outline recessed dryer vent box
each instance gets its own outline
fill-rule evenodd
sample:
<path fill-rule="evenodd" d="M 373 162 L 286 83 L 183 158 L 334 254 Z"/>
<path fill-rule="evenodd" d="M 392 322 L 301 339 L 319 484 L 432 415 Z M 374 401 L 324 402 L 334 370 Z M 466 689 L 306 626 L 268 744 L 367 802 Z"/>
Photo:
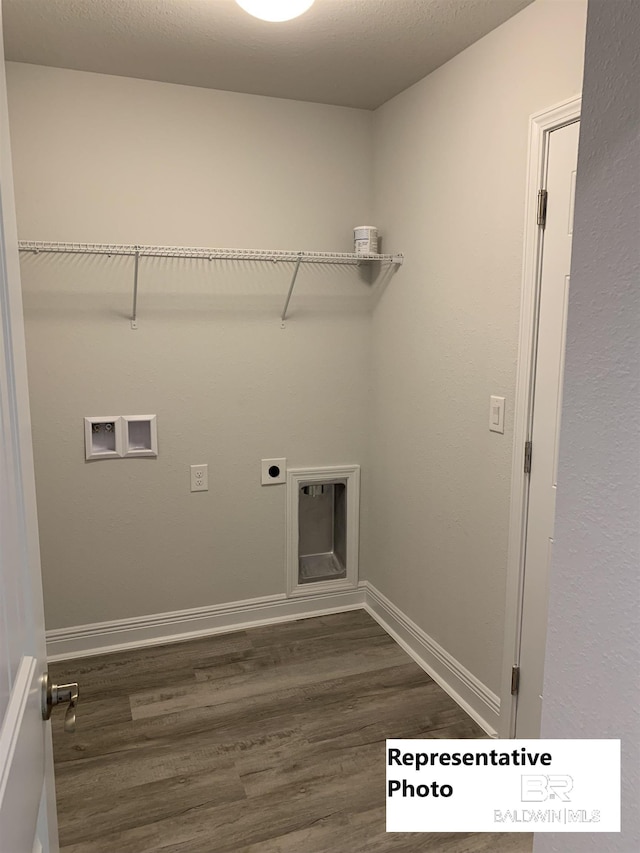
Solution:
<path fill-rule="evenodd" d="M 157 457 L 158 453 L 157 436 L 157 415 L 137 415 L 135 416 L 123 416 L 123 457 Z"/>
<path fill-rule="evenodd" d="M 85 417 L 85 460 L 91 460 L 109 458 L 119 458 L 122 454 L 122 425 L 120 416 L 106 416 L 102 417 Z"/>
<path fill-rule="evenodd" d="M 287 592 L 289 596 L 304 596 L 355 588 L 358 582 L 359 496 L 359 465 L 328 468 L 288 470 L 287 483 Z"/>

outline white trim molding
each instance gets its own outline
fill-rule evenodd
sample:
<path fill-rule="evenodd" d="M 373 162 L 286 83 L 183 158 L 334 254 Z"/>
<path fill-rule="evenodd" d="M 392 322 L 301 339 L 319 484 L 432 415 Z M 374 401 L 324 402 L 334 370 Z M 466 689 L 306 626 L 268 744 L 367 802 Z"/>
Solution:
<path fill-rule="evenodd" d="M 51 630 L 47 631 L 47 649 L 49 661 L 65 660 L 176 642 L 223 633 L 229 633 L 255 627 L 363 608 L 365 589 L 355 589 L 350 591 L 311 596 L 307 598 L 288 599 L 284 594 L 263 597 L 211 606 Z"/>
<path fill-rule="evenodd" d="M 500 698 L 486 686 L 370 583 L 365 581 L 360 585 L 366 590 L 365 609 L 437 684 L 492 737 L 496 737 L 500 711 Z"/>
<path fill-rule="evenodd" d="M 47 631 L 47 646 L 49 661 L 73 659 L 233 632 L 270 624 L 274 624 L 364 608 L 408 654 L 426 672 L 491 736 L 495 738 L 500 708 L 500 699 L 387 598 L 367 581 L 362 581 L 356 589 L 291 598 L 282 594 L 212 606 Z"/>
<path fill-rule="evenodd" d="M 518 355 L 514 415 L 514 434 L 511 489 L 503 666 L 502 670 L 499 733 L 502 738 L 513 737 L 515 732 L 516 697 L 511 695 L 512 668 L 519 663 L 524 567 L 524 555 L 528 498 L 528 476 L 524 471 L 525 443 L 530 440 L 532 424 L 532 404 L 539 302 L 539 286 L 542 252 L 542 231 L 537 222 L 537 193 L 544 186 L 548 157 L 549 133 L 580 119 L 581 98 L 577 96 L 533 115 L 530 119 L 527 181 L 525 201 L 525 224 Z"/>

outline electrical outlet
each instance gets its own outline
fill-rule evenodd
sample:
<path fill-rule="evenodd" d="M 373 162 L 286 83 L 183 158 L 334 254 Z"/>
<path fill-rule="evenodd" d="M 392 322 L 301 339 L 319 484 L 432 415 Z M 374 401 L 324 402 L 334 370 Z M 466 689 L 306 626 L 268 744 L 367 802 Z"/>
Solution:
<path fill-rule="evenodd" d="M 276 459 L 265 459 L 261 460 L 261 481 L 262 485 L 273 485 L 286 483 L 286 458 L 280 458 Z"/>
<path fill-rule="evenodd" d="M 190 465 L 191 477 L 191 492 L 208 491 L 208 464 L 202 464 L 198 465 Z"/>

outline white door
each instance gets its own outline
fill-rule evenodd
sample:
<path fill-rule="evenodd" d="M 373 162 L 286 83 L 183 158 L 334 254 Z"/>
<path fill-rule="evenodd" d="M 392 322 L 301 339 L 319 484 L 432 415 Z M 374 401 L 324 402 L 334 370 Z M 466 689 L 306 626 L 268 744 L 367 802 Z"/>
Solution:
<path fill-rule="evenodd" d="M 546 178 L 547 200 L 546 223 L 543 236 L 539 310 L 533 399 L 532 452 L 527 522 L 520 655 L 520 677 L 516 714 L 516 738 L 538 738 L 540 731 L 548 601 L 548 578 L 554 527 L 558 453 L 570 269 L 579 121 L 550 132 Z"/>
<path fill-rule="evenodd" d="M 58 850 L 50 724 L 43 722 L 41 707 L 41 682 L 46 665 L 43 612 L 27 381 L 15 214 L 9 142 L 5 73 L 0 21 L 0 852 L 5 853 L 54 853 Z"/>

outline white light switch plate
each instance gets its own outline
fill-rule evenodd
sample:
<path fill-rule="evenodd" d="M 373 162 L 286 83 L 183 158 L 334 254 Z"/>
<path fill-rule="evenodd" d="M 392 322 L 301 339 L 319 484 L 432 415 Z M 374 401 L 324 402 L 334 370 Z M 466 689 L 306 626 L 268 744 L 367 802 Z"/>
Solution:
<path fill-rule="evenodd" d="M 190 465 L 191 475 L 191 492 L 206 491 L 208 490 L 208 464 L 202 464 L 198 465 Z"/>
<path fill-rule="evenodd" d="M 505 398 L 491 395 L 490 400 L 489 429 L 494 432 L 504 434 L 504 424 L 505 402 Z"/>

